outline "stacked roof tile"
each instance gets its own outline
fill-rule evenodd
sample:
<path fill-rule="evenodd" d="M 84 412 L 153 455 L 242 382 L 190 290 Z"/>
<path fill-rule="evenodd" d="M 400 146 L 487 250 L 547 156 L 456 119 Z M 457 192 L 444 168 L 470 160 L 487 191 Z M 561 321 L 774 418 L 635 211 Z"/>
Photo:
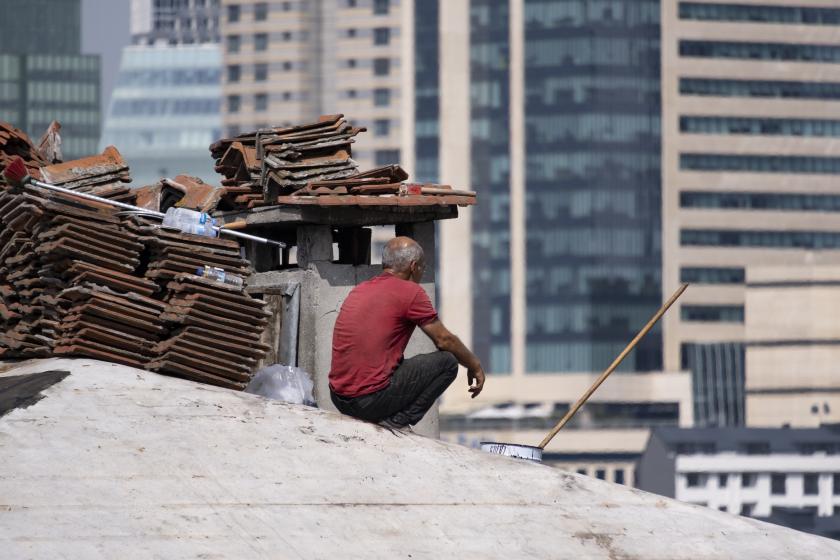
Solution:
<path fill-rule="evenodd" d="M 77 191 L 102 197 L 130 203 L 134 201 L 135 196 L 127 185 L 131 180 L 128 166 L 117 149 L 110 145 L 100 154 L 62 163 L 58 163 L 42 167 L 40 171 L 44 181 L 48 183 Z"/>
<path fill-rule="evenodd" d="M 345 178 L 358 173 L 358 166 L 351 156 L 351 146 L 354 136 L 366 129 L 353 127 L 340 114 L 323 116 L 316 122 L 290 127 L 282 127 L 260 130 L 240 135 L 234 138 L 219 140 L 210 147 L 211 154 L 216 160 L 216 170 L 225 176 L 222 184 L 229 187 L 228 191 L 233 197 L 233 204 L 251 207 L 272 203 L 277 197 L 303 188 L 313 181 Z"/>
<path fill-rule="evenodd" d="M 180 273 L 167 286 L 167 305 L 163 318 L 172 325 L 171 336 L 156 347 L 158 359 L 150 364 L 153 369 L 200 381 L 235 389 L 243 389 L 249 381 L 258 361 L 264 357 L 268 348 L 260 343 L 261 334 L 266 326 L 269 314 L 264 308 L 263 303 L 248 296 L 240 289 L 189 274 Z"/>
<path fill-rule="evenodd" d="M 241 257 L 237 242 L 181 233 L 161 227 L 140 215 L 121 212 L 111 205 L 30 186 L 20 190 L 2 184 L 0 193 L 0 357 L 86 356 L 148 369 L 236 389 L 243 389 L 266 349 L 258 342 L 267 317 L 262 302 L 247 295 L 242 287 L 233 287 L 194 275 L 199 266 L 217 267 L 245 278 L 250 272 L 249 262 Z M 101 156 L 41 168 L 45 175 L 69 188 L 97 194 L 110 193 L 125 171 L 116 152 L 105 152 L 106 163 Z"/>
<path fill-rule="evenodd" d="M 31 176 L 40 179 L 40 167 L 49 163 L 39 152 L 26 133 L 5 122 L 0 121 L 0 173 L 4 170 L 7 165 L 17 157 L 21 157 L 26 165 L 28 171 Z"/>
<path fill-rule="evenodd" d="M 216 161 L 216 170 L 224 176 L 222 183 L 226 190 L 220 209 L 229 210 L 275 204 L 300 205 L 456 205 L 469 205 L 475 202 L 475 193 L 453 192 L 447 185 L 424 185 L 424 192 L 409 189 L 405 183 L 410 177 L 400 166 L 395 164 L 361 172 L 351 156 L 354 137 L 366 129 L 351 126 L 342 115 L 324 115 L 316 122 L 290 127 L 264 129 L 217 141 L 209 148 Z"/>

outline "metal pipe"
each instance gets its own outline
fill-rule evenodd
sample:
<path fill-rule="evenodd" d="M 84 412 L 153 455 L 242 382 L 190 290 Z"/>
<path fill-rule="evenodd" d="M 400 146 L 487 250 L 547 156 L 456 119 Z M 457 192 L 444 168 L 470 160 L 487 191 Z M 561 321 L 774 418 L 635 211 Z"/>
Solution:
<path fill-rule="evenodd" d="M 45 189 L 63 193 L 85 199 L 107 204 L 128 210 L 137 211 L 163 218 L 165 214 L 160 212 L 147 209 L 85 193 L 78 192 L 73 190 L 43 182 L 30 177 L 27 183 Z M 281 242 L 245 233 L 216 226 L 212 226 L 214 230 L 235 237 L 248 240 L 277 246 L 281 248 L 285 248 L 286 244 Z"/>

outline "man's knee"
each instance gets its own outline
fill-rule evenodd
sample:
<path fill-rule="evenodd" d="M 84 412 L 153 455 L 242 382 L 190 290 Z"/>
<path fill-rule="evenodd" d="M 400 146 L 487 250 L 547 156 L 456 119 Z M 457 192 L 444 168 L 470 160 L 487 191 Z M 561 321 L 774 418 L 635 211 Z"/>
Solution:
<path fill-rule="evenodd" d="M 442 373 L 450 377 L 454 380 L 457 375 L 459 364 L 457 360 L 454 355 L 450 352 L 446 351 L 440 351 L 441 356 L 443 368 L 442 369 Z"/>

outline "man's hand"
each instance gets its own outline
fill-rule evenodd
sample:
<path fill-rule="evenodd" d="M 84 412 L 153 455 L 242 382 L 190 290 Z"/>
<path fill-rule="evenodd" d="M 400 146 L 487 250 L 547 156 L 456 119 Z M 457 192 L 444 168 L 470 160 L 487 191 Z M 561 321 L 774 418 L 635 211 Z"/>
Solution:
<path fill-rule="evenodd" d="M 480 394 L 483 388 L 485 381 L 485 374 L 482 368 L 478 367 L 477 369 L 468 369 L 467 378 L 469 387 L 468 391 L 472 393 L 471 398 L 474 398 Z M 475 386 L 472 385 L 475 380 Z"/>
<path fill-rule="evenodd" d="M 439 350 L 451 352 L 460 364 L 467 369 L 468 390 L 474 399 L 482 391 L 485 381 L 485 374 L 478 358 L 462 343 L 460 339 L 448 330 L 438 318 L 431 322 L 421 326 L 423 331 L 434 343 Z"/>

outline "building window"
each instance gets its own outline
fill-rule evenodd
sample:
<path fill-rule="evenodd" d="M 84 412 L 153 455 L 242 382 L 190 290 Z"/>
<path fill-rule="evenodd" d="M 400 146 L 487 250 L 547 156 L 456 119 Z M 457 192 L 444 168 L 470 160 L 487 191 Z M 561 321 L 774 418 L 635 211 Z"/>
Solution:
<path fill-rule="evenodd" d="M 229 65 L 227 68 L 227 82 L 239 82 L 241 75 L 241 67 L 238 65 Z"/>
<path fill-rule="evenodd" d="M 756 473 L 742 473 L 742 487 L 751 488 L 756 486 L 757 482 L 757 478 L 758 478 Z"/>
<path fill-rule="evenodd" d="M 390 28 L 374 28 L 374 45 L 385 45 L 389 44 L 390 40 Z"/>
<path fill-rule="evenodd" d="M 840 212 L 840 195 L 820 194 L 757 193 L 749 192 L 720 192 L 698 191 L 685 191 L 680 193 L 680 208 L 707 208 L 730 209 L 764 211 L 827 212 Z"/>
<path fill-rule="evenodd" d="M 240 18 L 240 6 L 235 4 L 233 5 L 227 5 L 227 17 L 229 22 L 238 22 Z"/>
<path fill-rule="evenodd" d="M 837 454 L 839 450 L 840 444 L 832 442 L 806 442 L 797 445 L 800 454 L 807 455 L 812 455 L 818 453 L 823 453 L 829 455 Z M 819 411 L 819 405 L 813 405 L 811 409 L 812 413 L 817 414 Z M 830 410 L 825 410 L 825 402 L 823 411 L 827 414 Z"/>
<path fill-rule="evenodd" d="M 227 38 L 227 51 L 230 53 L 236 53 L 240 51 L 241 40 L 239 35 L 228 35 Z"/>
<path fill-rule="evenodd" d="M 283 2 L 282 6 L 282 10 L 286 12 L 291 11 L 292 7 L 292 3 L 290 2 Z"/>
<path fill-rule="evenodd" d="M 400 154 L 399 150 L 376 150 L 375 153 L 375 164 L 378 166 L 390 165 L 391 164 L 398 163 L 400 158 Z"/>
<path fill-rule="evenodd" d="M 606 476 L 606 472 L 605 469 L 596 469 L 595 474 L 596 478 L 600 480 L 605 480 Z"/>
<path fill-rule="evenodd" d="M 615 469 L 614 472 L 614 482 L 618 484 L 624 484 L 625 482 L 625 474 L 624 469 Z"/>
<path fill-rule="evenodd" d="M 260 2 L 255 4 L 254 9 L 254 19 L 257 21 L 263 21 L 267 20 L 268 16 L 268 4 L 264 2 Z"/>
<path fill-rule="evenodd" d="M 745 503 L 741 505 L 740 515 L 745 516 L 751 516 L 753 513 L 756 504 L 754 503 Z"/>
<path fill-rule="evenodd" d="M 689 322 L 695 321 L 702 322 L 727 322 L 744 323 L 744 306 L 714 305 L 683 305 L 681 308 L 681 320 Z"/>
<path fill-rule="evenodd" d="M 288 91 L 284 91 L 282 95 L 283 100 L 288 101 L 292 99 L 292 93 Z"/>
<path fill-rule="evenodd" d="M 259 63 L 254 66 L 254 77 L 255 81 L 266 81 L 268 77 L 268 64 L 264 63 Z"/>
<path fill-rule="evenodd" d="M 347 7 L 352 8 L 356 7 L 357 5 L 357 0 L 346 0 L 346 3 Z"/>
<path fill-rule="evenodd" d="M 685 229 L 680 231 L 680 241 L 682 246 L 747 247 L 766 247 L 800 249 L 835 249 L 840 248 L 840 232 L 815 232 L 765 231 L 715 230 L 693 230 Z"/>
<path fill-rule="evenodd" d="M 700 473 L 686 473 L 686 486 L 692 488 L 705 486 L 706 482 L 706 476 Z"/>
<path fill-rule="evenodd" d="M 289 61 L 284 61 L 283 64 L 283 70 L 286 71 L 290 71 L 292 68 L 292 63 Z"/>
<path fill-rule="evenodd" d="M 346 66 L 349 68 L 355 68 L 357 65 L 357 63 L 356 59 L 351 58 L 346 60 Z"/>
<path fill-rule="evenodd" d="M 738 267 L 682 267 L 680 270 L 680 281 L 695 284 L 743 284 L 745 281 L 745 269 Z"/>
<path fill-rule="evenodd" d="M 680 132 L 695 134 L 757 135 L 782 136 L 829 137 L 840 137 L 840 120 L 821 119 L 777 118 L 742 117 L 693 116 L 680 116 Z"/>
<path fill-rule="evenodd" d="M 726 474 L 719 474 L 718 477 L 718 487 L 721 488 L 726 488 L 728 484 L 728 475 Z"/>
<path fill-rule="evenodd" d="M 839 474 L 834 473 L 832 477 L 833 485 L 833 492 L 832 490 L 833 495 L 840 495 L 840 474 Z"/>
<path fill-rule="evenodd" d="M 390 89 L 378 88 L 374 90 L 374 106 L 390 106 Z"/>
<path fill-rule="evenodd" d="M 388 75 L 390 71 L 390 60 L 386 58 L 377 58 L 373 60 L 374 74 L 378 76 Z"/>
<path fill-rule="evenodd" d="M 349 38 L 353 38 L 357 36 L 357 30 L 354 28 L 350 28 L 346 30 L 346 36 Z"/>
<path fill-rule="evenodd" d="M 227 108 L 229 113 L 234 113 L 239 112 L 241 105 L 241 97 L 238 95 L 228 95 L 227 100 Z"/>
<path fill-rule="evenodd" d="M 810 82 L 788 81 L 755 80 L 719 79 L 695 78 L 681 78 L 679 84 L 681 94 L 687 95 L 735 97 L 822 99 L 840 100 L 840 83 L 834 82 Z"/>
<path fill-rule="evenodd" d="M 389 14 L 389 0 L 374 0 L 373 5 L 373 13 L 377 15 Z"/>
<path fill-rule="evenodd" d="M 707 454 L 716 454 L 716 444 L 709 442 L 694 442 L 692 443 L 680 443 L 676 445 L 676 450 L 677 454 L 684 455 Z"/>
<path fill-rule="evenodd" d="M 282 40 L 286 42 L 288 42 L 292 40 L 292 33 L 288 31 L 286 31 L 282 33 Z"/>
<path fill-rule="evenodd" d="M 831 45 L 751 42 L 708 41 L 694 40 L 680 40 L 679 45 L 679 55 L 685 57 L 726 59 L 771 60 L 826 63 L 835 63 L 840 62 L 840 47 Z"/>
<path fill-rule="evenodd" d="M 577 474 L 586 475 L 587 475 L 587 470 L 583 468 L 580 468 L 576 470 Z"/>
<path fill-rule="evenodd" d="M 352 90 L 347 90 L 346 95 L 349 98 L 353 99 L 357 97 L 357 91 L 354 89 L 350 89 Z"/>
<path fill-rule="evenodd" d="M 774 156 L 697 153 L 682 153 L 680 157 L 680 169 L 695 171 L 712 171 L 760 173 L 817 174 L 840 174 L 840 158 L 836 157 L 812 156 Z"/>
<path fill-rule="evenodd" d="M 378 119 L 374 121 L 374 132 L 375 136 L 382 137 L 388 136 L 390 132 L 390 121 L 387 119 Z"/>
<path fill-rule="evenodd" d="M 786 495 L 786 475 L 782 473 L 771 473 L 771 495 Z"/>
<path fill-rule="evenodd" d="M 268 35 L 265 33 L 254 34 L 254 47 L 255 51 L 263 51 L 267 50 L 268 46 Z"/>
<path fill-rule="evenodd" d="M 840 9 L 832 8 L 761 5 L 752 5 L 735 3 L 679 2 L 679 18 L 686 20 L 715 21 L 742 21 L 752 23 L 772 23 L 810 25 L 840 25 Z"/>
<path fill-rule="evenodd" d="M 819 475 L 815 473 L 806 473 L 803 477 L 803 489 L 804 495 L 817 495 L 819 492 L 818 483 Z"/>
<path fill-rule="evenodd" d="M 749 442 L 744 445 L 743 448 L 746 454 L 751 455 L 766 455 L 770 454 L 770 446 L 769 442 Z"/>
<path fill-rule="evenodd" d="M 268 95 L 264 93 L 258 93 L 260 94 L 255 94 L 254 99 L 254 105 L 255 111 L 266 111 L 268 108 Z"/>

